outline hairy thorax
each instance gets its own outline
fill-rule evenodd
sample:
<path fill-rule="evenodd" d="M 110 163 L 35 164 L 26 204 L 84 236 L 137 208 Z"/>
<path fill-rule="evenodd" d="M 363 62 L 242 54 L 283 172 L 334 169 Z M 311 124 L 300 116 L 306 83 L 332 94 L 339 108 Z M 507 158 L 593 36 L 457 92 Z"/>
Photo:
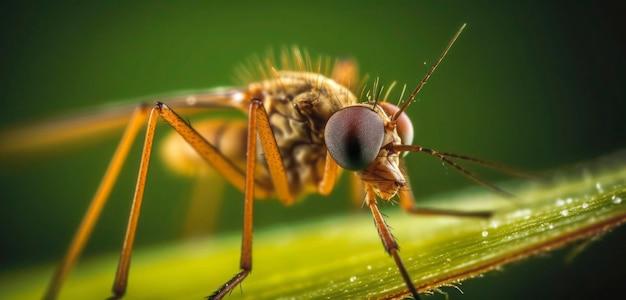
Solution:
<path fill-rule="evenodd" d="M 318 184 L 322 179 L 325 160 L 324 128 L 327 121 L 334 112 L 357 101 L 349 90 L 330 79 L 319 74 L 303 72 L 281 72 L 279 77 L 249 85 L 249 92 L 253 94 L 260 93 L 277 143 L 281 154 L 293 195 L 300 195 L 315 192 Z M 261 154 L 259 158 L 264 159 Z"/>
<path fill-rule="evenodd" d="M 318 183 L 322 180 L 325 159 L 324 128 L 327 120 L 334 112 L 348 105 L 356 103 L 356 98 L 349 90 L 326 77 L 316 73 L 289 71 L 278 72 L 276 77 L 250 84 L 241 96 L 242 105 L 236 106 L 244 108 L 251 97 L 260 98 L 268 115 L 271 127 L 283 161 L 292 194 L 297 197 L 316 192 Z M 245 120 L 212 119 L 193 123 L 193 127 L 241 170 L 245 170 L 245 156 L 247 124 Z M 164 144 L 164 157 L 168 165 L 181 173 L 192 175 L 200 171 L 214 173 L 198 155 L 176 135 L 171 135 Z M 266 162 L 261 147 L 257 147 L 257 160 L 258 164 L 255 175 L 256 185 L 271 192 L 273 189 Z M 258 197 L 266 197 L 270 194 L 256 192 Z"/>

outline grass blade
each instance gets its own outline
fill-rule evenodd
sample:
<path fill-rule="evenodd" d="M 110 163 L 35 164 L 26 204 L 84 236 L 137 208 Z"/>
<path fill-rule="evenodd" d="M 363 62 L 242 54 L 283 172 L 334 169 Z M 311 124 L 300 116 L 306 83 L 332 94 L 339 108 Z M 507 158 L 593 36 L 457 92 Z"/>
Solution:
<path fill-rule="evenodd" d="M 401 255 L 418 288 L 423 291 L 456 283 L 529 256 L 559 247 L 573 241 L 599 235 L 626 222 L 626 169 L 622 159 L 610 161 L 613 166 L 591 171 L 567 172 L 568 176 L 554 179 L 552 183 L 518 183 L 508 188 L 525 201 L 515 205 L 494 195 L 476 189 L 429 199 L 424 205 L 470 209 L 495 209 L 498 213 L 490 220 L 461 219 L 437 217 L 418 217 L 405 215 L 396 208 L 386 207 L 388 219 L 401 246 Z M 260 231 L 255 235 L 254 261 L 255 269 L 243 286 L 243 293 L 236 291 L 228 299 L 325 298 L 398 298 L 407 293 L 392 261 L 383 250 L 370 217 L 365 214 L 332 217 L 305 224 L 297 224 Z M 209 294 L 235 272 L 238 262 L 240 236 L 233 234 L 193 242 L 139 249 L 133 259 L 127 299 L 198 299 Z M 72 275 L 61 296 L 68 299 L 104 298 L 108 296 L 117 260 L 115 254 L 84 261 Z M 53 266 L 0 274 L 0 299 L 32 299 L 41 297 Z"/>

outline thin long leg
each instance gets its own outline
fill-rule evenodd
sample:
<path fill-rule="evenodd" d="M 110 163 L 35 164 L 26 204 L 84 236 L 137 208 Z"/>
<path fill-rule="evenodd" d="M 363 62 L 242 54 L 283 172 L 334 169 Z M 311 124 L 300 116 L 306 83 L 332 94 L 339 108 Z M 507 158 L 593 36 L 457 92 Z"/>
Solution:
<path fill-rule="evenodd" d="M 146 177 L 149 164 L 151 149 L 157 121 L 159 116 L 162 118 L 180 134 L 196 151 L 204 159 L 234 185 L 241 184 L 244 190 L 249 189 L 251 184 L 254 188 L 254 176 L 243 176 L 240 170 L 230 161 L 226 158 L 187 123 L 167 106 L 161 103 L 158 103 L 151 111 L 149 116 L 139 172 L 127 228 L 114 283 L 113 288 L 114 297 L 119 298 L 125 293 L 127 285 L 131 257 L 138 220 L 140 214 Z M 244 237 L 251 237 L 244 227 Z M 259 104 L 255 102 L 250 108 L 256 108 Z M 249 249 L 249 246 L 245 246 L 244 249 Z M 248 158 L 253 157 L 253 154 L 248 156 Z M 251 223 L 249 223 L 250 231 L 251 232 Z M 249 197 L 253 199 L 253 193 Z M 256 123 L 256 118 L 248 118 L 253 119 Z M 248 167 L 246 173 L 250 172 Z"/>
<path fill-rule="evenodd" d="M 324 173 L 322 179 L 318 185 L 318 192 L 322 195 L 327 195 L 331 193 L 335 185 L 339 170 L 337 164 L 332 157 L 328 151 L 327 152 L 325 160 Z"/>
<path fill-rule="evenodd" d="M 143 200 L 143 196 L 152 147 L 153 140 L 159 113 L 159 108 L 154 108 L 150 111 L 147 127 L 141 159 L 140 166 L 129 218 L 123 245 L 114 282 L 113 288 L 114 298 L 119 298 L 124 294 L 127 286 L 128 274 L 137 226 L 141 210 L 141 205 Z"/>
<path fill-rule="evenodd" d="M 156 108 L 159 112 L 160 116 L 193 148 L 204 160 L 208 162 L 210 166 L 217 170 L 227 181 L 240 190 L 245 190 L 245 173 L 232 162 L 222 154 L 184 120 L 174 112 L 171 108 L 164 104 L 159 103 Z M 260 193 L 267 194 L 270 192 L 257 185 L 256 190 Z"/>
<path fill-rule="evenodd" d="M 252 100 L 260 103 L 259 107 L 253 106 L 255 108 L 249 112 L 249 118 L 255 118 L 257 127 L 253 129 L 258 131 L 259 139 L 261 143 L 272 181 L 278 197 L 286 206 L 294 203 L 294 198 L 290 191 L 289 185 L 280 152 L 269 122 L 268 117 L 261 100 Z"/>
<path fill-rule="evenodd" d="M 366 200 L 374 219 L 374 222 L 385 249 L 388 254 L 392 256 L 407 287 L 414 299 L 418 300 L 420 298 L 411 278 L 402 261 L 399 255 L 399 247 L 383 217 L 379 210 L 376 202 L 375 195 L 371 187 L 367 187 Z"/>
<path fill-rule="evenodd" d="M 55 273 L 47 288 L 44 299 L 56 299 L 64 281 L 78 259 L 88 240 L 100 216 L 101 212 L 109 197 L 112 188 L 115 184 L 122 167 L 136 137 L 146 117 L 146 109 L 143 105 L 136 108 L 119 143 L 97 190 L 93 197 L 87 210 L 72 240 L 64 258 Z"/>
<path fill-rule="evenodd" d="M 249 114 L 247 144 L 246 179 L 244 202 L 243 226 L 240 265 L 241 270 L 221 287 L 208 297 L 210 299 L 221 299 L 247 277 L 252 268 L 252 250 L 253 228 L 253 214 L 254 192 L 254 175 L 256 164 L 256 131 L 257 119 L 253 117 L 259 109 L 263 109 L 261 101 L 257 100 L 252 100 L 249 110 Z"/>

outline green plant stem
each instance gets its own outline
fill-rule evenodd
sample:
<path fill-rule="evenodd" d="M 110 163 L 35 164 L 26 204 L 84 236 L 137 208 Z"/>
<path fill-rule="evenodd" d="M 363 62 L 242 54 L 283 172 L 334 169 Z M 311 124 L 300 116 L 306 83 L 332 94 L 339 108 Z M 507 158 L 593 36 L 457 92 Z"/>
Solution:
<path fill-rule="evenodd" d="M 508 187 L 523 200 L 512 202 L 482 191 L 470 190 L 451 195 L 437 196 L 421 204 L 425 206 L 470 209 L 494 209 L 497 213 L 493 218 L 485 220 L 438 217 L 417 217 L 404 214 L 398 208 L 386 207 L 388 220 L 401 246 L 400 253 L 416 285 L 421 292 L 456 283 L 529 256 L 556 248 L 576 240 L 597 236 L 625 222 L 626 216 L 626 179 L 626 168 L 622 166 L 596 171 L 577 171 L 550 183 L 517 183 Z M 392 261 L 383 250 L 370 216 L 364 213 L 359 215 L 339 216 L 304 224 L 289 224 L 257 232 L 255 236 L 253 272 L 243 285 L 242 292 L 236 290 L 228 299 L 325 298 L 397 298 L 406 295 L 407 291 Z M 241 238 L 237 233 L 192 242 L 138 249 L 133 258 L 127 299 L 202 299 L 237 271 Z M 108 297 L 117 259 L 113 254 L 83 261 L 71 275 L 61 294 L 61 299 L 91 299 Z M 0 275 L 0 299 L 34 299 L 40 297 L 52 271 L 52 264 L 43 267 Z"/>

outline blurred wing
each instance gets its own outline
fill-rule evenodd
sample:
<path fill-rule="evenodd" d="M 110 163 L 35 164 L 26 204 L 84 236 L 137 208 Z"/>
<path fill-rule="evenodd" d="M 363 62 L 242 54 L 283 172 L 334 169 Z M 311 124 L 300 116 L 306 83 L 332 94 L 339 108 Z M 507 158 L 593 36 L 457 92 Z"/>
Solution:
<path fill-rule="evenodd" d="M 10 128 L 0 131 L 0 154 L 14 154 L 41 151 L 51 146 L 81 141 L 87 138 L 100 136 L 125 126 L 136 107 L 157 101 L 166 103 L 180 114 L 187 115 L 209 109 L 229 108 L 244 109 L 243 96 L 243 90 L 236 88 L 213 88 L 215 89 L 188 91 L 143 97 L 132 100 L 123 101 L 116 104 L 110 104 L 65 115 Z"/>

